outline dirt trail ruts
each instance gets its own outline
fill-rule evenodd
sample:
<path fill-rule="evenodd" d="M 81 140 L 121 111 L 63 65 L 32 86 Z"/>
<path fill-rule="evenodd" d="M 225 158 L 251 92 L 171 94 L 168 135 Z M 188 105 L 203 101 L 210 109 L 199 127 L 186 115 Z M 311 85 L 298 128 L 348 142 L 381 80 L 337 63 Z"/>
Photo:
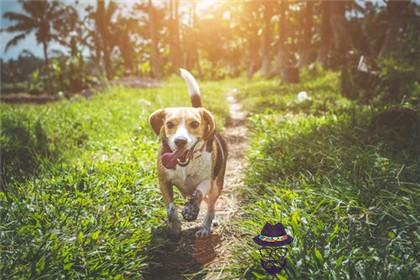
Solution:
<path fill-rule="evenodd" d="M 225 279 L 223 270 L 225 266 L 229 264 L 232 256 L 232 249 L 237 243 L 234 233 L 232 224 L 230 222 L 234 216 L 239 212 L 239 203 L 238 198 L 239 194 L 239 190 L 243 185 L 243 176 L 246 165 L 245 153 L 248 148 L 248 142 L 246 120 L 247 114 L 243 111 L 240 103 L 235 99 L 236 89 L 232 89 L 228 94 L 227 99 L 230 110 L 230 118 L 226 128 L 223 134 L 228 142 L 229 148 L 229 155 L 226 172 L 224 188 L 221 196 L 218 200 L 216 206 L 216 214 L 221 221 L 219 228 L 215 232 L 221 234 L 221 241 L 218 247 L 216 247 L 216 257 L 203 268 L 208 272 L 203 279 Z"/>
<path fill-rule="evenodd" d="M 248 146 L 246 119 L 246 113 L 242 111 L 241 104 L 235 99 L 236 89 L 232 89 L 227 94 L 227 99 L 230 111 L 230 116 L 223 134 L 228 143 L 229 149 L 229 154 L 223 191 L 216 203 L 216 218 L 213 226 L 212 235 L 206 238 L 197 238 L 193 235 L 201 225 L 207 210 L 206 203 L 202 203 L 199 217 L 193 222 L 184 222 L 180 213 L 184 205 L 178 205 L 178 211 L 182 224 L 182 231 L 181 238 L 177 241 L 168 241 L 164 227 L 156 229 L 153 235 L 152 244 L 149 252 L 152 256 L 152 262 L 149 271 L 146 275 L 145 279 L 223 279 L 223 269 L 229 262 L 234 242 L 231 220 L 238 211 L 238 190 L 243 184 L 242 177 L 243 171 L 246 166 L 245 152 Z"/>

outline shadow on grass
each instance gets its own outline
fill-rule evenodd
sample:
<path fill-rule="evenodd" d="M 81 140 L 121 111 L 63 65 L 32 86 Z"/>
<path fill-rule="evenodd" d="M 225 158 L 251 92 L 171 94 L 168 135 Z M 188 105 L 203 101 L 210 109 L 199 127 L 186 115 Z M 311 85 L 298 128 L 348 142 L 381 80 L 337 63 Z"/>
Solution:
<path fill-rule="evenodd" d="M 148 270 L 144 273 L 145 279 L 157 279 L 161 280 L 170 279 L 172 280 L 185 279 L 187 275 L 189 279 L 202 279 L 206 274 L 201 272 L 204 265 L 211 262 L 216 256 L 215 248 L 220 242 L 220 236 L 214 234 L 206 238 L 196 238 L 194 234 L 199 228 L 193 228 L 182 231 L 181 236 L 178 240 L 174 240 L 168 237 L 167 226 L 163 225 L 153 230 L 151 243 L 146 253 L 150 256 L 151 260 Z"/>
<path fill-rule="evenodd" d="M 1 134 L 0 143 L 1 165 L 1 177 L 0 190 L 4 190 L 9 182 L 16 179 L 18 180 L 35 175 L 39 169 L 43 161 L 57 158 L 58 154 L 57 151 L 52 151 L 48 143 L 47 135 L 41 123 L 38 121 L 32 123 L 27 119 L 9 115 L 1 119 Z"/>

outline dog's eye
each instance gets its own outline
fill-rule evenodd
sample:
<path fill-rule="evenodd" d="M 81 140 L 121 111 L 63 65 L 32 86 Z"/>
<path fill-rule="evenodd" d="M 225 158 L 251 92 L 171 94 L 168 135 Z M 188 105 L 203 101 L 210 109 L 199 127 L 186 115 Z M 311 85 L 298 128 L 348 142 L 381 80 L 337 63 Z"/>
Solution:
<path fill-rule="evenodd" d="M 169 122 L 166 123 L 167 128 L 170 129 L 174 127 L 176 125 L 174 123 L 169 121 Z"/>
<path fill-rule="evenodd" d="M 195 121 L 193 121 L 190 123 L 190 127 L 194 129 L 199 127 L 199 122 Z"/>

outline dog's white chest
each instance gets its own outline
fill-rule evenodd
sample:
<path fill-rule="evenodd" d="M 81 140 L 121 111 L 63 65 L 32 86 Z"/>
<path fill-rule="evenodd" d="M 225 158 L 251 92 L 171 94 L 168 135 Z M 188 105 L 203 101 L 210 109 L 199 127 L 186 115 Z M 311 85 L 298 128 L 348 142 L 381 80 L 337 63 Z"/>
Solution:
<path fill-rule="evenodd" d="M 188 195 L 192 193 L 200 182 L 211 178 L 211 174 L 212 164 L 211 153 L 207 152 L 202 152 L 200 157 L 192 159 L 188 165 L 184 167 L 177 165 L 175 170 L 171 169 L 166 170 L 167 179 L 176 186 L 177 186 L 184 195 Z"/>

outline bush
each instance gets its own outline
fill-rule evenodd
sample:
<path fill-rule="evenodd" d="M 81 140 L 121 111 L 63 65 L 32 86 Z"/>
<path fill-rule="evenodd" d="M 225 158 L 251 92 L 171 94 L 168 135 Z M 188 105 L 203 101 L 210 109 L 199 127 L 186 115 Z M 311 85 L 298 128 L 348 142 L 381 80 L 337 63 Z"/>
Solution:
<path fill-rule="evenodd" d="M 408 102 L 415 106 L 420 95 L 418 88 L 418 79 L 419 75 L 418 70 L 413 64 L 390 57 L 389 57 L 378 61 L 377 69 L 370 69 L 371 72 L 363 72 L 358 70 L 352 65 L 344 65 L 341 72 L 341 89 L 344 96 L 350 99 L 355 100 L 363 104 L 372 103 L 376 103 L 380 105 L 389 104 L 396 104 L 409 101 Z"/>
<path fill-rule="evenodd" d="M 18 82 L 16 83 L 0 83 L 1 87 L 1 93 L 4 94 L 18 93 L 27 91 L 27 84 L 24 82 Z"/>
<path fill-rule="evenodd" d="M 76 57 L 62 57 L 56 58 L 51 60 L 50 71 L 50 75 L 47 82 L 51 82 L 49 86 L 53 94 L 55 94 L 61 91 L 65 93 L 70 93 L 79 92 L 84 89 L 97 85 L 98 80 L 89 73 L 87 66 L 84 62 L 83 57 L 80 55 Z"/>
<path fill-rule="evenodd" d="M 418 71 L 415 66 L 400 60 L 391 57 L 381 60 L 379 63 L 379 82 L 377 90 L 380 99 L 385 103 L 399 103 L 406 99 L 411 97 L 414 93 L 415 87 L 415 83 L 418 82 L 419 77 L 419 73 L 415 72 Z"/>

